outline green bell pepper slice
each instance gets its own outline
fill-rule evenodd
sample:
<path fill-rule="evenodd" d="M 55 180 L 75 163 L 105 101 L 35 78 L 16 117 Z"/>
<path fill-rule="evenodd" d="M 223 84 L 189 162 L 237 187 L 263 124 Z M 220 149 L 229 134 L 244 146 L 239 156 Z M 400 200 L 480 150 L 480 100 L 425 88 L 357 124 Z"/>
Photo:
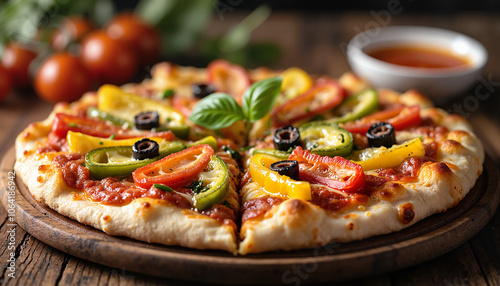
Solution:
<path fill-rule="evenodd" d="M 189 133 L 190 129 L 189 125 L 183 124 L 181 125 L 162 126 L 153 129 L 154 132 L 167 131 L 171 130 L 173 134 L 174 133 L 175 136 L 181 139 L 186 139 L 189 137 Z"/>
<path fill-rule="evenodd" d="M 257 149 L 253 151 L 252 155 L 261 154 L 271 155 L 272 156 L 283 160 L 287 160 L 291 153 L 291 152 L 284 151 L 273 149 Z"/>
<path fill-rule="evenodd" d="M 346 99 L 337 107 L 333 110 L 333 114 L 337 115 L 338 117 L 323 121 L 330 123 L 343 123 L 356 120 L 366 116 L 372 113 L 378 109 L 378 97 L 377 92 L 373 89 L 367 89 L 355 95 L 351 96 Z"/>
<path fill-rule="evenodd" d="M 179 141 L 171 141 L 160 144 L 160 155 L 154 158 L 138 160 L 132 158 L 132 146 L 120 146 L 106 147 L 95 149 L 87 153 L 85 157 L 85 165 L 89 170 L 93 179 L 103 179 L 107 177 L 125 177 L 130 176 L 132 172 L 141 167 L 156 161 L 168 155 L 185 149 L 185 144 Z"/>
<path fill-rule="evenodd" d="M 230 177 L 229 173 L 229 169 L 225 161 L 216 155 L 212 155 L 209 163 L 206 169 L 200 173 L 199 181 L 203 182 L 204 188 L 198 193 L 193 196 L 193 206 L 202 211 L 217 203 L 220 203 L 227 195 Z"/>
<path fill-rule="evenodd" d="M 352 133 L 340 127 L 336 123 L 314 122 L 301 126 L 299 129 L 302 141 L 302 147 L 316 154 L 323 156 L 331 156 L 329 157 L 340 156 L 344 157 L 351 154 L 354 146 Z"/>
<path fill-rule="evenodd" d="M 121 118 L 112 115 L 108 113 L 98 109 L 94 107 L 89 107 L 87 110 L 87 115 L 89 118 L 93 118 L 110 122 L 115 125 L 119 126 L 123 126 L 130 127 L 134 125 L 130 122 Z"/>

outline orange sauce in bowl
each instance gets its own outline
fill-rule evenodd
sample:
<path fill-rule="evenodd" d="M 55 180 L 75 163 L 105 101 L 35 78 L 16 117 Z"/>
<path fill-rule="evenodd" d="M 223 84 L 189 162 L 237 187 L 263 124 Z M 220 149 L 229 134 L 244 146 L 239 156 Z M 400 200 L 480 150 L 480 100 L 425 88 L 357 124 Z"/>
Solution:
<path fill-rule="evenodd" d="M 467 68 L 470 64 L 470 59 L 452 54 L 451 51 L 435 47 L 431 47 L 411 45 L 402 45 L 398 46 L 392 46 L 373 50 L 366 53 L 370 56 L 385 62 L 402 66 L 421 68 L 441 69 L 442 68 Z"/>

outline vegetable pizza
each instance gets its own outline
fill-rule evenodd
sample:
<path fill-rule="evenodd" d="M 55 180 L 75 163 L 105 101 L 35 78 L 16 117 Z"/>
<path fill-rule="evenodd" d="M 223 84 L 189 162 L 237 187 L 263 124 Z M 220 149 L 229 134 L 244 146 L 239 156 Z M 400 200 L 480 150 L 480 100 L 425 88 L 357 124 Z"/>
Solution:
<path fill-rule="evenodd" d="M 184 67 L 165 62 L 154 65 L 151 78 L 140 83 L 121 86 L 104 85 L 73 103 L 58 103 L 46 120 L 30 124 L 17 138 L 15 170 L 37 201 L 68 217 L 112 235 L 123 236 L 143 241 L 199 249 L 216 249 L 242 255 L 269 251 L 311 248 L 334 242 L 343 243 L 398 231 L 434 214 L 443 212 L 459 203 L 474 185 L 482 170 L 485 151 L 465 119 L 437 108 L 425 96 L 414 90 L 401 93 L 385 89 L 376 89 L 349 72 L 336 79 L 326 76 L 311 75 L 298 67 L 276 72 L 264 67 L 250 70 L 223 60 L 215 60 L 205 68 Z"/>

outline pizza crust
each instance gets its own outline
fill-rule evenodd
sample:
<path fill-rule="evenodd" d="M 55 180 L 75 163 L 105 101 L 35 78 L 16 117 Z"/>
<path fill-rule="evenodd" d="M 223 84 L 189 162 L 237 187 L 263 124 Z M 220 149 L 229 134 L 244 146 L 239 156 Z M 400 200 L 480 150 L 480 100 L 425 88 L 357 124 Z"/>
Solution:
<path fill-rule="evenodd" d="M 17 137 L 16 142 L 17 159 L 14 168 L 17 174 L 26 185 L 36 200 L 63 215 L 101 230 L 112 235 L 120 235 L 143 241 L 172 245 L 178 245 L 198 249 L 220 249 L 235 253 L 237 248 L 237 241 L 234 228 L 211 218 L 190 210 L 180 208 L 159 200 L 147 198 L 136 199 L 129 204 L 121 206 L 104 205 L 86 199 L 82 191 L 70 188 L 64 181 L 61 172 L 51 163 L 55 153 L 37 154 L 36 149 L 42 145 L 50 130 L 51 115 L 47 120 L 31 125 Z M 234 196 L 237 192 L 234 184 L 230 184 L 230 190 L 227 196 Z"/>

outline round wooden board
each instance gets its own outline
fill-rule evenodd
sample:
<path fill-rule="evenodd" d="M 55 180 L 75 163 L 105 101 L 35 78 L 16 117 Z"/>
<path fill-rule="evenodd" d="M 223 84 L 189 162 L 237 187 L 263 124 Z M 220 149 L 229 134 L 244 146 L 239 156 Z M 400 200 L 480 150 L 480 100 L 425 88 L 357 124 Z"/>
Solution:
<path fill-rule="evenodd" d="M 441 255 L 463 244 L 483 228 L 496 211 L 500 195 L 499 191 L 498 169 L 488 156 L 484 165 L 484 171 L 469 194 L 456 206 L 444 213 L 431 216 L 402 231 L 346 244 L 332 244 L 314 249 L 236 256 L 220 251 L 203 251 L 145 243 L 121 237 L 114 237 L 65 217 L 36 202 L 20 179 L 13 178 L 17 185 L 15 196 L 15 222 L 32 235 L 43 242 L 66 253 L 101 264 L 145 274 L 191 281 L 246 284 L 302 283 L 337 281 L 383 273 L 414 265 Z M 6 209 L 8 205 L 8 186 L 12 176 L 15 154 L 13 147 L 3 159 L 1 165 L 1 174 L 3 186 L 0 195 L 1 202 Z"/>

